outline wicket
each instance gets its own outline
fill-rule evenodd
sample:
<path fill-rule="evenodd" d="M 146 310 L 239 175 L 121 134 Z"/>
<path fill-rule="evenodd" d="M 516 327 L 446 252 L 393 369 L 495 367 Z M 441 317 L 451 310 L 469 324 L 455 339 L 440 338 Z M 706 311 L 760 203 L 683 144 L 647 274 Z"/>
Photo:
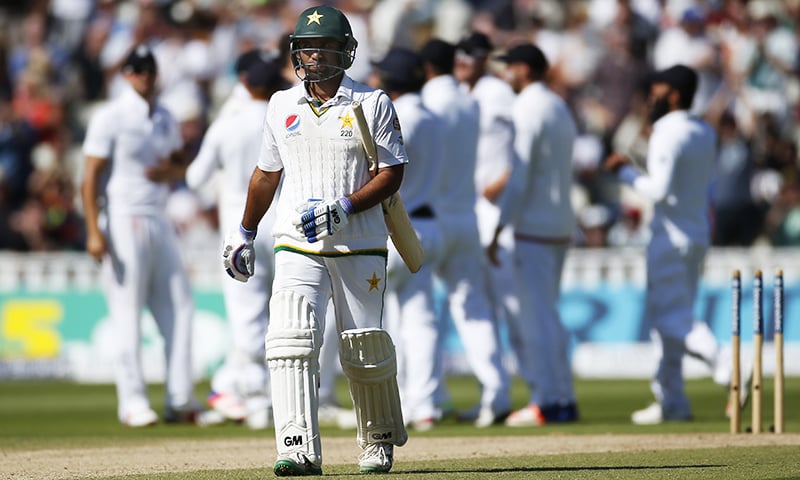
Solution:
<path fill-rule="evenodd" d="M 761 270 L 756 270 L 754 275 L 753 294 L 753 346 L 754 352 L 751 390 L 752 420 L 751 430 L 753 434 L 762 432 L 763 371 L 762 366 L 764 322 L 763 313 L 763 276 Z M 775 271 L 773 298 L 774 328 L 774 345 L 776 357 L 774 380 L 774 433 L 783 433 L 784 426 L 783 409 L 784 378 L 783 357 L 783 316 L 784 312 L 783 289 L 783 273 L 781 269 Z M 739 433 L 741 428 L 741 411 L 740 396 L 741 392 L 740 357 L 741 293 L 741 275 L 739 270 L 734 270 L 732 277 L 732 364 L 732 372 L 729 403 L 733 408 L 730 417 L 730 433 Z"/>

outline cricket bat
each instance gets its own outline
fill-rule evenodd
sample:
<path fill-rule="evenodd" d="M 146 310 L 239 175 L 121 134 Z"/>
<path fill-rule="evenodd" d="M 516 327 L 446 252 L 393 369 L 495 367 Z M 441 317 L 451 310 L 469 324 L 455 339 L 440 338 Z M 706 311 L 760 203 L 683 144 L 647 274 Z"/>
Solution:
<path fill-rule="evenodd" d="M 396 192 L 388 198 L 382 201 L 384 219 L 390 233 L 390 237 L 394 245 L 404 262 L 412 273 L 416 273 L 422 265 L 424 253 L 421 244 L 411 223 L 400 194 Z M 360 101 L 353 101 L 352 106 L 360 132 L 361 139 L 369 162 L 370 171 L 377 174 L 378 162 L 377 151 L 364 114 Z"/>

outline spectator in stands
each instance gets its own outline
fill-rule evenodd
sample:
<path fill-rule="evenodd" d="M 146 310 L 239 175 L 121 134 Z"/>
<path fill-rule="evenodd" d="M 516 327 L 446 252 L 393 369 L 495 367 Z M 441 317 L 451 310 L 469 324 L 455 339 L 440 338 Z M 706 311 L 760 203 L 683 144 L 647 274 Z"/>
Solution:
<path fill-rule="evenodd" d="M 738 128 L 734 116 L 729 113 L 724 113 L 717 124 L 719 139 L 718 155 L 715 164 L 715 171 L 711 195 L 711 204 L 713 211 L 713 230 L 712 241 L 715 246 L 750 246 L 761 233 L 764 219 L 764 211 L 754 202 L 751 192 L 750 185 L 753 178 L 755 167 L 750 145 Z"/>

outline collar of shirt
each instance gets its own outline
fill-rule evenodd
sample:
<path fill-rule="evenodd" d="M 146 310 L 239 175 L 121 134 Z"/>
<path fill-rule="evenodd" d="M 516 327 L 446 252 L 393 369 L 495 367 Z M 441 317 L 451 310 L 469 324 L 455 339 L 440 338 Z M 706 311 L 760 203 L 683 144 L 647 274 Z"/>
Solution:
<path fill-rule="evenodd" d="M 342 80 L 336 93 L 333 97 L 325 102 L 317 108 L 325 108 L 345 102 L 348 103 L 352 102 L 354 86 L 354 81 L 344 73 Z M 309 94 L 304 83 L 300 87 L 301 95 L 297 101 L 298 104 L 311 103 L 314 98 Z"/>
<path fill-rule="evenodd" d="M 522 91 L 524 92 L 527 91 L 545 91 L 547 88 L 543 82 L 539 81 L 535 81 L 526 86 Z"/>
<path fill-rule="evenodd" d="M 655 122 L 653 124 L 653 129 L 659 128 L 660 125 L 668 124 L 676 119 L 683 119 L 687 118 L 692 114 L 687 110 L 675 110 L 664 115 Z"/>
<path fill-rule="evenodd" d="M 149 116 L 150 107 L 147 101 L 130 86 L 128 86 L 120 93 L 120 98 L 134 113 Z"/>
<path fill-rule="evenodd" d="M 424 89 L 438 88 L 441 86 L 445 86 L 449 88 L 459 88 L 458 83 L 453 75 L 449 74 L 443 74 L 432 78 L 425 83 Z"/>

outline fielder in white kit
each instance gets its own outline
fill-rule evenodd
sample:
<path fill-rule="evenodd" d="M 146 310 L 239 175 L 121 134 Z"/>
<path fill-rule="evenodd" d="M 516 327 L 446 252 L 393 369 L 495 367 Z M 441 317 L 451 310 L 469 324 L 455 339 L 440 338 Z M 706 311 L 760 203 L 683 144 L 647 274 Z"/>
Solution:
<path fill-rule="evenodd" d="M 433 269 L 442 253 L 443 242 L 442 233 L 432 207 L 439 178 L 442 173 L 443 127 L 439 118 L 423 106 L 419 92 L 425 80 L 421 57 L 413 51 L 402 48 L 392 48 L 381 61 L 373 65 L 378 78 L 378 87 L 387 92 L 393 102 L 400 120 L 409 161 L 400 190 L 412 223 L 425 253 L 424 265 L 413 276 L 390 241 L 388 261 L 387 302 L 386 315 L 387 327 L 398 344 L 399 369 L 398 373 L 404 416 L 407 423 L 417 430 L 429 430 L 442 416 L 441 410 L 435 403 L 435 392 L 440 387 L 441 377 L 435 373 L 436 357 L 439 353 L 440 330 L 436 317 L 433 293 Z"/>
<path fill-rule="evenodd" d="M 232 347 L 224 362 L 213 375 L 211 382 L 212 391 L 208 398 L 209 405 L 229 419 L 243 421 L 252 429 L 266 429 L 272 422 L 268 369 L 266 364 L 264 340 L 268 322 L 267 308 L 272 291 L 273 271 L 273 237 L 265 234 L 257 237 L 253 243 L 256 254 L 254 275 L 245 283 L 235 281 L 223 272 L 222 285 L 226 311 L 232 334 Z M 200 150 L 186 172 L 186 183 L 189 188 L 196 190 L 209 182 L 215 173 L 220 171 L 218 208 L 221 231 L 226 232 L 238 227 L 246 199 L 247 187 L 260 151 L 264 121 L 269 99 L 273 93 L 287 85 L 281 74 L 281 66 L 273 60 L 256 56 L 248 59 L 249 64 L 244 70 L 243 86 L 248 93 L 249 99 L 240 98 L 213 122 L 204 136 Z M 259 225 L 260 231 L 267 232 L 273 227 L 274 207 L 262 219 Z"/>
<path fill-rule="evenodd" d="M 396 114 L 389 98 L 384 93 L 353 81 L 344 71 L 352 65 L 357 44 L 347 19 L 336 7 L 322 6 L 307 8 L 300 14 L 291 38 L 291 56 L 302 84 L 274 94 L 270 101 L 265 124 L 261 156 L 251 178 L 241 226 L 226 239 L 222 262 L 234 277 L 245 282 L 253 273 L 253 242 L 259 222 L 271 204 L 279 183 L 282 179 L 273 232 L 275 239 L 275 277 L 265 351 L 270 371 L 277 453 L 273 471 L 278 476 L 321 475 L 323 461 L 318 420 L 319 353 L 328 302 L 331 297 L 340 338 L 340 358 L 357 415 L 357 440 L 363 451 L 358 460 L 361 473 L 384 473 L 392 469 L 394 446 L 402 446 L 407 440 L 396 379 L 396 359 L 392 339 L 382 327 L 383 294 L 385 287 L 388 232 L 380 203 L 399 189 L 407 159 Z M 378 171 L 372 177 L 360 136 L 372 135 L 378 151 Z M 352 103 L 360 102 L 372 131 L 359 132 Z"/>
<path fill-rule="evenodd" d="M 706 326 L 695 322 L 694 306 L 705 257 L 710 241 L 709 192 L 716 156 L 717 140 L 715 131 L 709 124 L 689 113 L 698 82 L 697 74 L 689 67 L 679 65 L 656 73 L 651 79 L 649 106 L 649 119 L 652 123 L 647 156 L 647 174 L 637 170 L 626 156 L 615 152 L 606 159 L 604 168 L 617 174 L 621 180 L 633 187 L 635 191 L 654 202 L 654 212 L 650 227 L 653 235 L 646 251 L 647 279 L 645 319 L 659 335 L 662 348 L 659 366 L 651 385 L 656 401 L 648 407 L 633 413 L 632 422 L 636 424 L 656 424 L 665 421 L 691 420 L 691 405 L 685 392 L 682 364 L 684 354 L 691 354 L 703 360 L 713 368 L 718 359 L 717 343 Z"/>
<path fill-rule="evenodd" d="M 149 403 L 140 360 L 140 321 L 145 306 L 151 311 L 165 343 L 166 375 L 165 421 L 184 421 L 197 412 L 199 406 L 193 395 L 193 382 L 191 364 L 191 343 L 193 303 L 188 276 L 183 264 L 174 228 L 165 213 L 170 178 L 154 174 L 162 162 L 184 163 L 178 153 L 182 146 L 178 125 L 168 111 L 155 103 L 157 67 L 152 51 L 145 45 L 139 45 L 130 52 L 121 70 L 129 85 L 120 95 L 100 108 L 90 121 L 83 145 L 85 160 L 82 194 L 87 232 L 86 251 L 102 264 L 102 276 L 109 313 L 116 337 L 115 369 L 119 421 L 126 425 L 136 427 L 154 424 L 159 419 Z M 99 205 L 101 197 L 106 201 L 104 206 Z M 107 184 L 102 188 L 107 174 Z"/>
<path fill-rule="evenodd" d="M 575 123 L 565 101 L 548 89 L 544 82 L 549 65 L 542 51 L 533 44 L 520 44 L 498 59 L 508 64 L 507 78 L 517 95 L 512 111 L 515 130 L 515 161 L 510 179 L 501 197 L 501 211 L 497 229 L 487 252 L 495 264 L 499 238 L 505 225 L 513 225 L 515 241 L 513 258 L 520 305 L 516 331 L 520 332 L 519 369 L 530 390 L 529 402 L 527 406 L 512 413 L 505 421 L 508 426 L 534 426 L 546 423 L 575 421 L 578 415 L 569 355 L 569 337 L 558 311 L 561 275 L 576 223 L 571 204 L 572 168 L 572 153 L 576 132 Z"/>
<path fill-rule="evenodd" d="M 480 129 L 476 157 L 475 182 L 477 197 L 475 208 L 478 224 L 481 244 L 485 249 L 491 243 L 500 213 L 498 201 L 510 175 L 514 156 L 514 128 L 511 116 L 511 106 L 515 99 L 515 93 L 507 82 L 490 73 L 488 69 L 489 56 L 494 48 L 486 35 L 479 32 L 474 32 L 457 44 L 454 74 L 468 94 L 478 102 L 480 113 Z M 516 330 L 512 317 L 518 315 L 519 309 L 518 293 L 514 285 L 514 275 L 512 258 L 513 246 L 513 228 L 505 228 L 499 240 L 497 254 L 500 261 L 498 266 L 485 261 L 488 291 L 497 319 L 505 322 L 510 329 L 509 338 L 514 351 L 519 352 L 521 335 Z"/>
<path fill-rule="evenodd" d="M 443 167 L 445 173 L 441 176 L 432 207 L 444 234 L 444 254 L 436 266 L 435 274 L 446 285 L 450 312 L 462 343 L 469 364 L 481 385 L 481 403 L 461 418 L 473 420 L 477 426 L 483 427 L 502 421 L 510 411 L 510 379 L 502 363 L 498 329 L 487 292 L 483 263 L 485 258 L 481 247 L 475 211 L 476 195 L 474 176 L 480 119 L 478 103 L 462 91 L 453 75 L 455 47 L 441 40 L 430 40 L 420 51 L 425 63 L 427 81 L 422 90 L 422 101 L 427 108 L 439 116 L 445 127 Z"/>

